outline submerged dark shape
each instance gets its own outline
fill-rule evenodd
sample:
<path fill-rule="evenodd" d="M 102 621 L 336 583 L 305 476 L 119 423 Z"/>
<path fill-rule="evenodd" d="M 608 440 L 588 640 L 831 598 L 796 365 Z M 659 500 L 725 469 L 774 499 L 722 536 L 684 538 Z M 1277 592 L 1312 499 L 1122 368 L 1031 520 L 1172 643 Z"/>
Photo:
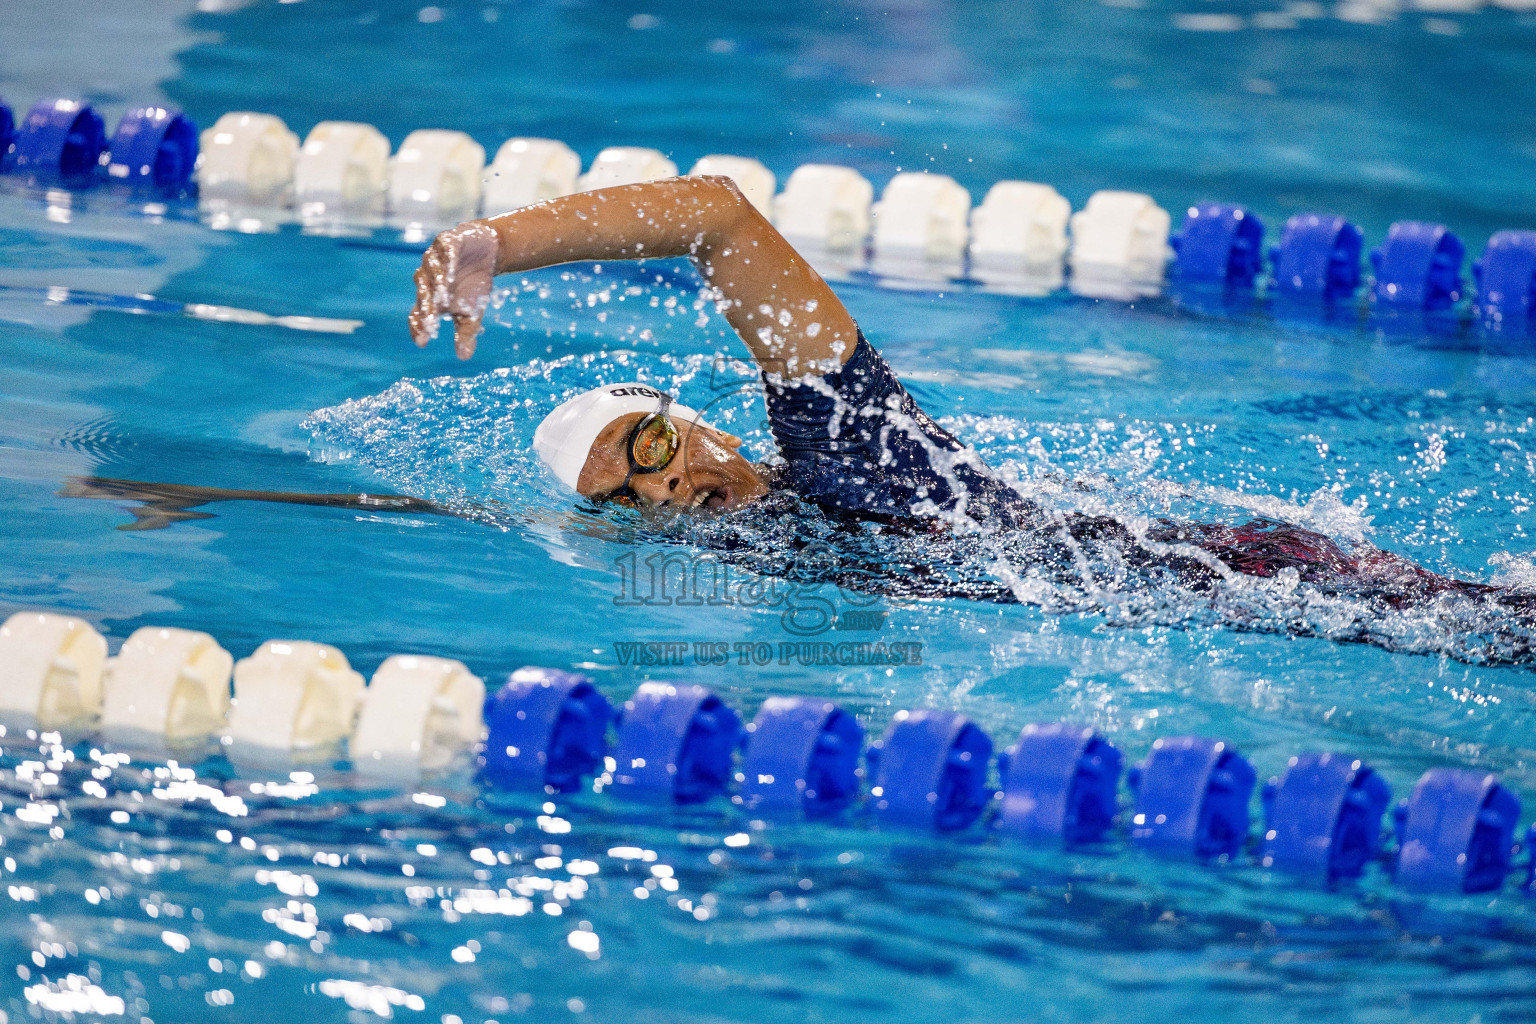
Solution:
<path fill-rule="evenodd" d="M 373 511 L 436 514 L 453 514 L 446 507 L 424 499 L 401 495 L 323 494 L 234 489 L 96 477 L 69 477 L 58 494 L 67 497 L 111 499 L 140 502 L 127 508 L 136 520 L 117 528 L 128 531 L 162 529 L 175 522 L 215 518 L 214 513 L 195 510 L 212 502 L 242 500 L 345 508 Z"/>

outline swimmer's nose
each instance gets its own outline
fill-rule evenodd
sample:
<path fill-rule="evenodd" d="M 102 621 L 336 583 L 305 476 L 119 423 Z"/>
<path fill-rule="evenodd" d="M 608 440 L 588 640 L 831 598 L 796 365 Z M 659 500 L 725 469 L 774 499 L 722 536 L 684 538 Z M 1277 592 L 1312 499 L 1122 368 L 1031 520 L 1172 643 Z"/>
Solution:
<path fill-rule="evenodd" d="M 645 499 L 655 505 L 686 505 L 691 501 L 694 491 L 685 468 L 674 465 L 658 474 L 635 478 L 631 486 Z M 676 459 L 673 463 L 681 463 L 682 459 Z"/>
<path fill-rule="evenodd" d="M 693 489 L 688 479 L 686 471 L 681 464 L 685 462 L 683 458 L 675 458 L 672 465 L 664 471 L 663 478 L 667 494 L 663 500 L 669 503 L 685 505 L 691 500 Z"/>

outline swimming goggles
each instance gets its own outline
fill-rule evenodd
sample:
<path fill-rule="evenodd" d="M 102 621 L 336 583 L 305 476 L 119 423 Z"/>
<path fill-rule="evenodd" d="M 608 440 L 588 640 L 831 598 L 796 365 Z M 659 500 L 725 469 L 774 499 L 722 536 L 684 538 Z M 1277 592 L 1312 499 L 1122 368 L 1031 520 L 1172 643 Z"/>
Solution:
<path fill-rule="evenodd" d="M 629 433 L 627 443 L 628 473 L 621 487 L 609 494 L 606 499 L 632 508 L 641 504 L 638 494 L 630 487 L 634 476 L 654 474 L 664 471 L 678 453 L 681 441 L 679 433 L 667 413 L 673 398 L 669 395 L 663 395 L 656 411 L 642 418 Z"/>

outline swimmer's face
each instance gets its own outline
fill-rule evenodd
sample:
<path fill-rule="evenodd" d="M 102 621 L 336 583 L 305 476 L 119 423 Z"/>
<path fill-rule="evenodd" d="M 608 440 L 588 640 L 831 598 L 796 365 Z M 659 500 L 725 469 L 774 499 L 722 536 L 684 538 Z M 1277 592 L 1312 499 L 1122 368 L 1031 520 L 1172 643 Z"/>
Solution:
<path fill-rule="evenodd" d="M 738 508 L 767 494 L 767 488 L 754 466 L 738 453 L 741 439 L 708 426 L 675 420 L 681 443 L 676 455 L 661 471 L 647 474 L 637 473 L 630 479 L 630 488 L 646 505 L 679 508 L 708 507 L 728 510 Z M 584 497 L 600 500 L 621 490 L 630 469 L 627 447 L 632 429 L 648 414 L 636 412 L 614 420 L 598 436 L 578 478 L 576 491 Z"/>

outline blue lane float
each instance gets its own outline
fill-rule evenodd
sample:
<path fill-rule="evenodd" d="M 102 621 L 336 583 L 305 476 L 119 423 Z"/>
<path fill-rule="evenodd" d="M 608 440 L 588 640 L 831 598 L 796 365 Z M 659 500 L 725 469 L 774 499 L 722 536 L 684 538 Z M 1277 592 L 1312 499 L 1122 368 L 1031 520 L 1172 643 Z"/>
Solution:
<path fill-rule="evenodd" d="M 647 682 L 624 705 L 614 753 L 613 785 L 620 791 L 644 798 L 671 799 L 680 804 L 697 803 L 724 792 L 730 782 L 733 756 L 742 739 L 741 718 L 714 693 L 700 686 Z"/>
<path fill-rule="evenodd" d="M 1386 240 L 1369 255 L 1375 278 L 1373 297 L 1378 306 L 1406 311 L 1434 312 L 1448 309 L 1461 299 L 1461 269 L 1466 249 L 1460 239 L 1443 225 L 1424 222 L 1400 221 L 1391 225 Z"/>
<path fill-rule="evenodd" d="M 1178 234 L 1169 239 L 1177 254 L 1175 273 L 1182 282 L 1221 285 L 1229 289 L 1251 290 L 1262 267 L 1264 226 L 1261 219 L 1245 208 L 1234 204 L 1208 202 L 1189 207 Z"/>
<path fill-rule="evenodd" d="M 1071 846 L 1100 841 L 1114 823 L 1123 758 L 1120 751 L 1091 728 L 1067 723 L 1025 725 L 1014 745 L 1000 754 L 998 760 L 1002 796 L 996 826 L 1000 833 L 1025 841 L 1050 842 Z"/>
<path fill-rule="evenodd" d="M 1521 808 L 1519 799 L 1492 774 L 1466 769 L 1439 768 L 1426 771 L 1416 784 L 1411 796 L 1395 809 L 1399 848 L 1396 869 L 1397 882 L 1411 891 L 1480 893 L 1500 889 L 1511 867 L 1515 833 Z"/>
<path fill-rule="evenodd" d="M 1360 284 L 1360 264 L 1363 247 L 1363 231 L 1340 216 L 1304 212 L 1290 217 L 1284 227 L 1280 244 L 1271 250 L 1276 296 L 1296 300 L 1329 303 L 1345 300 L 1354 295 Z"/>
<path fill-rule="evenodd" d="M 168 190 L 184 188 L 191 179 L 198 153 L 198 134 L 196 125 L 178 110 L 155 106 L 143 106 L 131 110 L 122 117 L 112 138 L 107 173 L 113 179 L 136 185 L 149 185 Z"/>
<path fill-rule="evenodd" d="M 1241 850 L 1250 829 L 1249 804 L 1257 775 L 1251 765 L 1224 741 L 1204 737 L 1184 736 L 1156 740 L 1146 760 L 1131 772 L 1129 781 L 1136 794 L 1130 829 L 1132 843 L 1163 854 L 1206 860 L 1235 857 Z"/>
<path fill-rule="evenodd" d="M 886 732 L 868 751 L 869 810 L 880 822 L 949 831 L 968 828 L 998 796 L 995 826 L 1001 837 L 1071 846 L 1104 840 L 1114 827 L 1123 756 L 1106 738 L 1081 725 L 1049 723 L 1026 725 L 1015 744 L 998 756 L 1000 793 L 986 786 L 993 741 L 965 716 L 941 711 L 899 711 Z M 858 761 L 865 733 L 852 714 L 823 698 L 770 698 L 744 731 L 735 712 L 704 687 L 647 682 L 626 702 L 609 771 L 614 788 L 633 797 L 695 803 L 724 793 L 744 733 L 747 738 L 733 802 L 744 810 L 821 817 L 844 809 L 859 799 Z M 1258 863 L 1324 886 L 1355 879 L 1381 855 L 1381 823 L 1392 791 L 1381 775 L 1348 754 L 1308 753 L 1292 757 L 1283 776 L 1270 780 L 1263 794 L 1265 829 L 1258 847 Z M 1405 889 L 1423 892 L 1481 892 L 1499 889 L 1510 870 L 1521 802 L 1491 774 L 1435 768 L 1394 811 L 1399 848 L 1389 866 Z M 1156 740 L 1146 760 L 1128 774 L 1135 801 L 1127 831 L 1132 844 L 1168 855 L 1203 860 L 1238 857 L 1248 839 L 1255 770 L 1238 752 L 1221 740 L 1186 735 Z M 488 737 L 480 758 L 482 776 L 494 784 L 553 792 L 576 792 L 602 759 L 612 708 L 584 676 L 552 670 L 523 668 L 485 704 Z M 1523 886 L 1536 886 L 1536 866 L 1529 866 Z M 1536 847 L 1536 825 L 1526 843 Z"/>
<path fill-rule="evenodd" d="M 70 181 L 87 179 L 95 172 L 105 145 L 104 121 L 89 104 L 73 98 L 42 99 L 32 107 L 16 131 L 14 171 Z"/>
<path fill-rule="evenodd" d="M 866 754 L 871 779 L 870 808 L 881 822 L 951 831 L 962 829 L 972 824 L 986 807 L 991 796 L 986 787 L 986 777 L 992 752 L 992 740 L 981 728 L 962 715 L 935 710 L 899 711 L 883 736 Z"/>
<path fill-rule="evenodd" d="M 822 817 L 847 807 L 859 793 L 859 764 L 865 732 L 853 716 L 833 703 L 819 698 L 774 697 L 767 700 L 747 728 L 747 747 L 741 770 L 736 776 L 740 788 L 732 801 L 751 811 L 803 812 L 810 817 Z"/>
<path fill-rule="evenodd" d="M 0 99 L 0 172 L 4 172 L 9 170 L 14 159 L 15 149 L 15 125 L 13 112 L 3 99 Z"/>
<path fill-rule="evenodd" d="M 1481 328 L 1488 333 L 1527 334 L 1534 325 L 1532 316 L 1536 311 L 1536 232 L 1504 230 L 1492 236 L 1481 258 L 1473 264 L 1473 273 L 1477 288 L 1476 314 Z"/>
<path fill-rule="evenodd" d="M 1266 821 L 1259 864 L 1295 873 L 1326 885 L 1361 876 L 1367 864 L 1379 856 L 1383 816 L 1392 799 L 1391 788 L 1382 777 L 1356 757 L 1331 753 L 1304 753 L 1291 758 L 1284 776 L 1269 781 L 1262 794 Z"/>
<path fill-rule="evenodd" d="M 491 782 L 513 788 L 545 787 L 554 792 L 571 792 L 580 788 L 585 778 L 594 773 L 604 757 L 607 729 L 613 713 L 610 703 L 585 676 L 561 671 L 535 668 L 518 670 L 486 703 L 484 716 L 488 733 L 480 759 L 481 774 Z"/>

